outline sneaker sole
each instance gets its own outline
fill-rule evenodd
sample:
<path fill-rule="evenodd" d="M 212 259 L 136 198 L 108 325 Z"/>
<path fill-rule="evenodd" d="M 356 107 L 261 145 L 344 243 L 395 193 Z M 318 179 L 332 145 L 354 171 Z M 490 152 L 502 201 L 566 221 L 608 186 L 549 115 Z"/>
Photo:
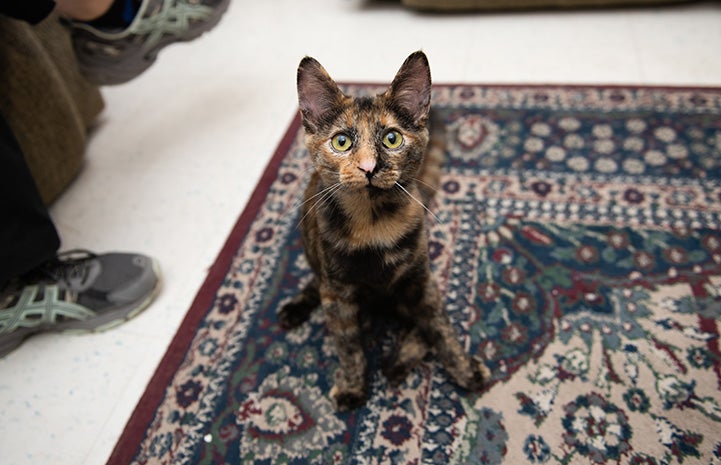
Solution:
<path fill-rule="evenodd" d="M 138 304 L 133 306 L 119 307 L 115 309 L 101 314 L 96 317 L 85 320 L 60 323 L 19 329 L 4 337 L 0 341 L 0 359 L 17 348 L 27 339 L 34 335 L 42 333 L 57 333 L 78 334 L 99 333 L 116 327 L 128 321 L 144 311 L 155 299 L 160 292 L 162 280 L 159 264 L 155 259 L 151 259 L 153 271 L 158 278 L 156 285 L 148 295 Z"/>

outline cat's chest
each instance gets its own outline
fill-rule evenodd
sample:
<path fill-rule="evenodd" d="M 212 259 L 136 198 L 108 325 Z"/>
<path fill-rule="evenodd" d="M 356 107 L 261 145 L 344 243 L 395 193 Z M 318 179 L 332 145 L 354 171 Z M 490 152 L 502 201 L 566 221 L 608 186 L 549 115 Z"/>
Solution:
<path fill-rule="evenodd" d="M 388 201 L 381 200 L 373 202 L 354 201 L 336 205 L 336 209 L 340 210 L 341 223 L 335 223 L 337 236 L 343 243 L 343 247 L 351 251 L 369 249 L 398 249 L 399 242 L 412 231 L 416 229 L 423 218 L 423 212 L 420 206 L 413 203 Z"/>
<path fill-rule="evenodd" d="M 383 219 L 371 224 L 364 222 L 351 221 L 350 225 L 349 232 L 346 236 L 346 242 L 348 249 L 352 250 L 375 249 L 386 249 L 393 248 L 408 231 L 412 227 L 407 222 L 391 219 Z"/>
<path fill-rule="evenodd" d="M 373 288 L 382 289 L 389 288 L 418 263 L 423 260 L 422 239 L 424 232 L 422 225 L 418 225 L 399 238 L 392 246 L 383 248 L 377 247 L 348 248 L 338 244 L 326 243 L 324 256 L 325 270 L 329 277 L 344 282 L 367 285 Z"/>

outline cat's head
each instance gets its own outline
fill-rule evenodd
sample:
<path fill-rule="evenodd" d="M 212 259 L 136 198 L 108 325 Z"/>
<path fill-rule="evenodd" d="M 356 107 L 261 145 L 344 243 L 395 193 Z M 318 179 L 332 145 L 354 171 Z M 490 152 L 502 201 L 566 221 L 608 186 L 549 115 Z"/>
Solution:
<path fill-rule="evenodd" d="M 306 133 L 306 143 L 317 171 L 327 185 L 339 183 L 346 188 L 355 189 L 389 190 L 395 187 L 396 183 L 407 184 L 418 174 L 428 141 L 427 122 L 430 108 L 431 84 L 429 64 L 424 53 L 419 51 L 410 55 L 400 68 L 390 86 L 384 93 L 371 97 L 350 97 L 344 94 L 320 64 L 311 57 L 304 58 L 298 67 L 297 81 L 300 110 Z"/>

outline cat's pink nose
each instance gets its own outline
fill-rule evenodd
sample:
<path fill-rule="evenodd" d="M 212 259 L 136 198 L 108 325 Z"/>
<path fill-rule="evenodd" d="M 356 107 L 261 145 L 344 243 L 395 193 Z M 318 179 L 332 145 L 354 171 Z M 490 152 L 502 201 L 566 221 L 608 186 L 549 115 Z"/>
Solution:
<path fill-rule="evenodd" d="M 370 158 L 364 158 L 366 159 L 361 159 L 360 164 L 359 162 L 358 168 L 363 171 L 367 174 L 372 174 L 374 171 L 376 167 L 376 161 Z"/>

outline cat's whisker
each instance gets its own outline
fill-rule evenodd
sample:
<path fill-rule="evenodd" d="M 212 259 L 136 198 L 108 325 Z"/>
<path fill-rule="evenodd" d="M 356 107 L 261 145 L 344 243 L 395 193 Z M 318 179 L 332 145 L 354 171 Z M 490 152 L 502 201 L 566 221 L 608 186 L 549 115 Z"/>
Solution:
<path fill-rule="evenodd" d="M 319 199 L 308 209 L 308 213 L 312 212 L 312 211 L 328 197 L 332 195 L 333 191 L 340 186 L 340 183 L 336 183 L 322 190 L 308 199 L 304 201 L 301 205 L 302 206 L 316 199 Z"/>
<path fill-rule="evenodd" d="M 317 211 L 318 207 L 319 207 L 327 203 L 332 197 L 336 193 L 343 188 L 342 183 L 337 183 L 331 191 L 331 189 L 324 195 L 310 208 L 308 213 L 312 212 L 313 210 Z"/>
<path fill-rule="evenodd" d="M 430 185 L 429 183 L 425 182 L 420 179 L 413 177 L 415 178 L 410 178 L 413 180 L 428 187 L 429 188 L 434 192 L 437 192 L 439 188 L 440 187 Z"/>
<path fill-rule="evenodd" d="M 307 199 L 299 203 L 292 208 L 294 210 L 299 208 L 318 197 L 323 195 L 329 190 L 339 185 L 340 185 L 340 183 L 336 183 L 324 189 Z"/>
<path fill-rule="evenodd" d="M 316 170 L 316 166 L 311 163 L 308 167 L 302 169 L 301 174 L 300 172 L 299 177 L 303 177 L 309 173 Z"/>
<path fill-rule="evenodd" d="M 442 223 L 439 217 L 435 214 L 418 199 L 405 189 L 400 183 L 396 182 L 395 181 L 395 185 L 399 187 L 406 194 L 413 200 L 416 202 L 427 212 L 434 218 L 435 222 L 439 224 Z"/>
<path fill-rule="evenodd" d="M 338 184 L 338 182 L 332 186 L 330 186 L 317 193 L 313 196 L 307 199 L 304 199 L 295 204 L 292 208 L 292 210 L 298 209 L 318 196 L 323 195 L 326 190 L 331 188 Z M 312 166 L 304 171 L 299 176 L 302 177 L 310 171 L 317 171 L 316 166 Z M 335 173 L 332 170 L 331 173 Z"/>
<path fill-rule="evenodd" d="M 306 217 L 310 214 L 321 205 L 326 202 L 339 190 L 344 186 L 339 182 L 324 189 L 303 203 L 304 204 L 313 199 L 319 196 L 321 196 L 308 210 L 304 216 L 300 220 L 296 228 L 302 224 Z"/>

